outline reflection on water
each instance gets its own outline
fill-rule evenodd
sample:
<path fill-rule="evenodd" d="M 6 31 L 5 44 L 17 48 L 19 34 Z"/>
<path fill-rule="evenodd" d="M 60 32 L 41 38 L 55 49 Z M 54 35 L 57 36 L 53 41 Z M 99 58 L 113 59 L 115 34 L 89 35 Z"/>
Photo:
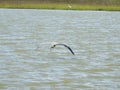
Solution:
<path fill-rule="evenodd" d="M 120 16 L 120 12 L 90 11 L 81 11 L 49 10 L 45 10 L 19 9 L 0 9 L 0 89 L 3 90 L 22 90 L 20 89 L 27 90 L 42 90 L 40 89 L 47 90 L 49 89 L 53 90 L 60 89 L 70 90 L 74 89 L 83 90 L 119 90 L 120 86 L 120 55 Z M 76 55 L 74 57 L 69 51 L 62 47 L 58 47 L 54 49 L 50 50 L 51 42 L 58 42 L 68 44 L 74 51 Z"/>

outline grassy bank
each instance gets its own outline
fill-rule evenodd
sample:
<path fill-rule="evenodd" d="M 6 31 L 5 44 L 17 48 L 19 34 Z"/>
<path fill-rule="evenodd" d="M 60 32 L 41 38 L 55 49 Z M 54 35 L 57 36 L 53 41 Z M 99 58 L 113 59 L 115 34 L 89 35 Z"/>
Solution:
<path fill-rule="evenodd" d="M 20 8 L 25 9 L 51 9 L 66 10 L 99 10 L 114 11 L 120 11 L 120 6 L 118 5 L 86 5 L 74 4 L 70 4 L 56 3 L 37 3 L 39 4 L 35 3 L 31 4 L 33 3 L 24 3 L 20 4 L 14 3 L 0 3 L 0 8 L 18 8 L 22 9 Z"/>

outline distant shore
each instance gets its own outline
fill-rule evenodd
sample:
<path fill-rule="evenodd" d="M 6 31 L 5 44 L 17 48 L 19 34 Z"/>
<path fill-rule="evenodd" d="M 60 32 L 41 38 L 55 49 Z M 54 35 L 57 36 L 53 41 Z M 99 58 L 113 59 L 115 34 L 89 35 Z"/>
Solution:
<path fill-rule="evenodd" d="M 75 4 L 71 4 L 57 3 L 24 3 L 20 4 L 12 3 L 0 3 L 0 8 L 12 8 L 17 9 L 15 8 L 20 9 L 50 9 L 65 10 L 91 10 L 106 11 L 120 11 L 120 6 L 118 5 L 85 5 Z"/>

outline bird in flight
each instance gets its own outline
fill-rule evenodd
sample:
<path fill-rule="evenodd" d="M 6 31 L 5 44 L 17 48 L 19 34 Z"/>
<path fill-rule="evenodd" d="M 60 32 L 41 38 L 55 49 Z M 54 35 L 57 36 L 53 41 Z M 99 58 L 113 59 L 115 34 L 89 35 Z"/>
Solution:
<path fill-rule="evenodd" d="M 74 55 L 75 55 L 72 49 L 68 46 L 64 44 L 54 44 L 50 47 L 53 48 L 54 48 L 58 45 L 59 45 L 66 47 L 69 51 L 70 49 L 70 52 Z"/>

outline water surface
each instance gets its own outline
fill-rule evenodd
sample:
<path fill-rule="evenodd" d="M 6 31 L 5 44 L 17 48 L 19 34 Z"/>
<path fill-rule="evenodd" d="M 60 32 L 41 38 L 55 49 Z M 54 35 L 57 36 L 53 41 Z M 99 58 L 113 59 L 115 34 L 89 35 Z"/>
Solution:
<path fill-rule="evenodd" d="M 69 11 L 63 10 L 46 10 L 24 9 L 0 9 L 0 90 L 57 90 L 55 89 L 62 90 L 120 90 L 120 12 L 93 11 L 75 11 L 67 10 Z M 62 47 L 57 47 L 54 49 L 50 50 L 51 42 L 55 42 L 64 43 L 68 45 L 72 48 L 75 53 L 74 57 L 66 48 Z"/>

